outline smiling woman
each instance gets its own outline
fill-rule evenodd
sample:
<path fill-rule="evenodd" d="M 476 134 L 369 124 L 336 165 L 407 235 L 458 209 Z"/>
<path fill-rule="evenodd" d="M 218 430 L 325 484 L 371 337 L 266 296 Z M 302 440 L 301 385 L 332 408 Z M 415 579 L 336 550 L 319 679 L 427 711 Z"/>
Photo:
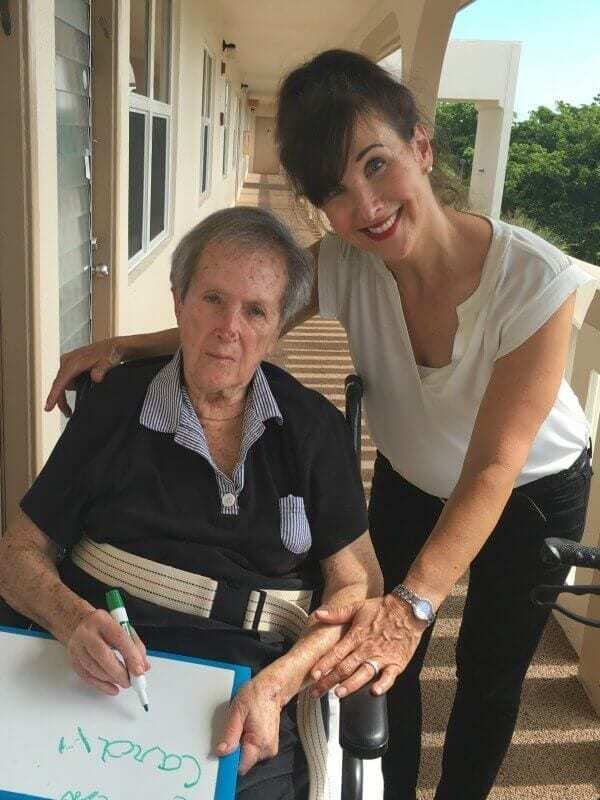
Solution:
<path fill-rule="evenodd" d="M 323 211 L 333 229 L 318 246 L 319 312 L 340 320 L 346 329 L 354 363 L 365 384 L 365 407 L 371 435 L 378 449 L 369 508 L 370 531 L 384 574 L 387 596 L 351 608 L 318 610 L 317 616 L 334 624 L 353 623 L 345 638 L 313 668 L 316 695 L 334 687 L 341 697 L 375 677 L 373 692 L 389 691 L 390 747 L 383 763 L 387 799 L 415 800 L 420 751 L 421 711 L 419 676 L 438 608 L 462 574 L 470 569 L 468 596 L 457 649 L 458 689 L 445 741 L 442 773 L 435 800 L 484 800 L 491 788 L 514 729 L 522 681 L 547 617 L 532 607 L 528 593 L 539 579 L 538 552 L 549 529 L 579 540 L 583 532 L 590 478 L 589 433 L 584 413 L 563 378 L 575 290 L 588 279 L 565 255 L 527 231 L 459 210 L 460 199 L 435 163 L 433 147 L 409 91 L 382 68 L 355 52 L 326 51 L 292 72 L 282 83 L 278 107 L 278 134 L 281 161 L 295 189 Z"/>

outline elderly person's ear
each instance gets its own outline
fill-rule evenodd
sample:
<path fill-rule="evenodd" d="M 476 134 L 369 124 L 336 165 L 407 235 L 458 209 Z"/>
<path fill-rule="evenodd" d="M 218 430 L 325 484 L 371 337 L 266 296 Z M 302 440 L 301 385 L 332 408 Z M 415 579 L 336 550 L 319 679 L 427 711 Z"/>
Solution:
<path fill-rule="evenodd" d="M 180 313 L 181 309 L 182 301 L 178 292 L 176 289 L 172 288 L 171 291 L 173 299 L 174 307 L 174 311 L 178 325 L 180 321 Z"/>

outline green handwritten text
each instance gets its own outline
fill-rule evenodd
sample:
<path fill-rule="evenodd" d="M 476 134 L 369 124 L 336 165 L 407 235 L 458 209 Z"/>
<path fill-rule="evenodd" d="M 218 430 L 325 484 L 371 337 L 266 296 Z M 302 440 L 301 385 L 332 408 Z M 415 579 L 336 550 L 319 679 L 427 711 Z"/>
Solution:
<path fill-rule="evenodd" d="M 193 788 L 199 783 L 202 773 L 199 761 L 193 756 L 189 754 L 178 754 L 170 753 L 158 745 L 145 747 L 128 739 L 108 739 L 100 736 L 96 737 L 99 745 L 95 745 L 95 740 L 87 736 L 78 725 L 76 735 L 72 743 L 67 743 L 65 737 L 61 737 L 58 746 L 58 752 L 62 755 L 79 747 L 89 755 L 96 755 L 104 763 L 118 759 L 129 758 L 140 764 L 149 766 L 160 771 L 178 773 L 183 781 L 183 787 L 187 789 Z M 109 800 L 105 796 L 95 792 L 85 795 L 69 789 L 60 800 Z"/>

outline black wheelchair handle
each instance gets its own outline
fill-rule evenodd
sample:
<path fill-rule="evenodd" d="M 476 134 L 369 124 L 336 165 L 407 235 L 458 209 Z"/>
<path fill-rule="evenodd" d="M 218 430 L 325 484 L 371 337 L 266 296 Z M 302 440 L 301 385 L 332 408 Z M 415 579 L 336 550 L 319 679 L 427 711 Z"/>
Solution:
<path fill-rule="evenodd" d="M 542 548 L 541 557 L 543 563 L 556 566 L 560 565 L 582 567 L 600 569 L 600 549 L 579 544 L 570 540 L 554 537 L 546 538 Z"/>

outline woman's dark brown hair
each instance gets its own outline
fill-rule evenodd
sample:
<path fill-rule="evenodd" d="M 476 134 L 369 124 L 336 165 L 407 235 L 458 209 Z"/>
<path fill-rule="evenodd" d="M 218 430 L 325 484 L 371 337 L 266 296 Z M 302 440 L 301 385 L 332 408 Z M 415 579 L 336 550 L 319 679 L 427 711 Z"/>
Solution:
<path fill-rule="evenodd" d="M 412 92 L 389 73 L 366 57 L 358 53 L 344 50 L 330 50 L 322 53 L 293 71 L 285 78 L 280 88 L 276 126 L 280 160 L 296 193 L 304 196 L 315 206 L 320 206 L 331 192 L 340 184 L 345 168 L 357 117 L 364 115 L 375 115 L 388 124 L 407 143 L 411 141 L 420 118 Z M 444 180 L 436 170 L 432 176 L 432 185 L 443 203 L 454 202 L 452 181 Z"/>

